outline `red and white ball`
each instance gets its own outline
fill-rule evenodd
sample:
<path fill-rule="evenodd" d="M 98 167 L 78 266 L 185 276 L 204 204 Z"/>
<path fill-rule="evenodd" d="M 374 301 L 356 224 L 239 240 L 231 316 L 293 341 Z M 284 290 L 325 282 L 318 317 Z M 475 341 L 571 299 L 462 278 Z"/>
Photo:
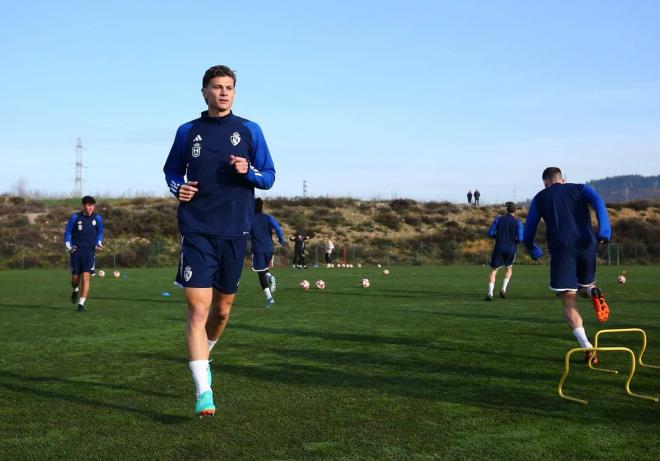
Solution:
<path fill-rule="evenodd" d="M 368 288 L 370 286 L 370 282 L 369 279 L 365 278 L 361 280 L 361 286 L 364 288 Z"/>
<path fill-rule="evenodd" d="M 385 269 L 384 268 L 383 273 L 384 276 L 388 276 L 390 273 L 391 272 L 387 269 Z"/>
<path fill-rule="evenodd" d="M 617 278 L 617 282 L 620 284 L 625 284 L 627 281 L 627 279 L 625 275 L 624 274 L 620 274 Z"/>
<path fill-rule="evenodd" d="M 119 271 L 115 270 L 113 273 L 114 278 L 118 279 L 119 277 L 120 279 L 121 273 Z"/>
<path fill-rule="evenodd" d="M 317 289 L 322 290 L 326 288 L 326 285 L 324 281 L 323 280 L 319 280 L 317 281 L 316 281 L 315 285 Z"/>
<path fill-rule="evenodd" d="M 105 271 L 101 270 L 99 270 L 97 274 L 98 276 L 102 278 L 106 276 Z"/>
<path fill-rule="evenodd" d="M 309 290 L 310 286 L 310 285 L 309 281 L 305 280 L 302 280 L 299 285 L 300 287 L 301 288 L 306 291 Z"/>

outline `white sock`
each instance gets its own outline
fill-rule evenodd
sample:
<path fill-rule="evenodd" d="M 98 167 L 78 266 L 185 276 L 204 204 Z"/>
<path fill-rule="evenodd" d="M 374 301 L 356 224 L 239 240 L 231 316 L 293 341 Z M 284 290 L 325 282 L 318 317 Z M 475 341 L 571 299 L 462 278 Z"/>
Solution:
<path fill-rule="evenodd" d="M 489 283 L 488 286 L 488 294 L 489 296 L 493 296 L 494 286 L 496 284 L 492 283 Z"/>
<path fill-rule="evenodd" d="M 80 297 L 79 300 L 78 304 L 83 305 L 84 305 L 84 304 L 86 300 L 86 298 L 84 297 Z"/>
<path fill-rule="evenodd" d="M 208 343 L 209 352 L 211 352 L 212 349 L 218 341 L 218 339 L 214 340 L 207 339 Z"/>
<path fill-rule="evenodd" d="M 189 362 L 189 367 L 192 373 L 194 382 L 196 387 L 196 395 L 199 397 L 203 392 L 212 391 L 208 383 L 208 376 L 209 360 L 196 360 Z"/>
<path fill-rule="evenodd" d="M 587 338 L 586 335 L 585 329 L 582 327 L 578 327 L 573 330 L 573 333 L 580 345 L 580 347 L 587 348 L 593 347 L 592 345 Z"/>
<path fill-rule="evenodd" d="M 502 291 L 505 293 L 510 280 L 509 278 L 504 278 L 503 280 Z"/>
<path fill-rule="evenodd" d="M 264 288 L 263 290 L 266 296 L 267 301 L 268 300 L 272 299 L 272 296 L 270 288 L 266 287 L 268 288 Z"/>

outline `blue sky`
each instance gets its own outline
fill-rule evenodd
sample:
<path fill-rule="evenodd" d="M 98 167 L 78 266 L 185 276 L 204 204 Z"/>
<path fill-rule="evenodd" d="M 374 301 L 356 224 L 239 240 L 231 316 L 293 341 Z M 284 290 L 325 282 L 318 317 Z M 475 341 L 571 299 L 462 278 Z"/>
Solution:
<path fill-rule="evenodd" d="M 10 192 L 21 179 L 29 189 L 51 194 L 71 194 L 74 184 L 75 141 L 80 136 L 84 145 L 83 192 L 99 195 L 167 194 L 162 168 L 178 125 L 197 117 L 204 107 L 200 92 L 202 73 L 213 64 L 227 64 L 238 72 L 234 112 L 261 125 L 278 170 L 274 188 L 261 196 L 300 196 L 306 179 L 309 195 L 464 201 L 467 189 L 479 188 L 486 204 L 532 197 L 542 186 L 539 174 L 547 166 L 560 166 L 570 181 L 579 182 L 621 174 L 660 175 L 660 1 L 392 1 L 280 2 L 166 1 L 118 1 L 2 2 L 0 21 L 0 167 L 0 192 Z"/>

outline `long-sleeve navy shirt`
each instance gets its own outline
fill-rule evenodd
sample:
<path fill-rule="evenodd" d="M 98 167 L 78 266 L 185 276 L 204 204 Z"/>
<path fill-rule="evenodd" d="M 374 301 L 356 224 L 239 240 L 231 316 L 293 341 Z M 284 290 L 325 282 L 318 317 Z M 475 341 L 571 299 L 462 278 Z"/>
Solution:
<path fill-rule="evenodd" d="M 275 179 L 274 165 L 260 127 L 255 123 L 237 116 L 232 113 L 222 117 L 209 117 L 206 110 L 201 117 L 179 127 L 163 170 L 171 192 L 177 197 L 180 186 L 188 181 L 198 181 L 198 191 L 190 202 L 180 202 L 178 210 L 179 232 L 184 233 L 197 233 L 233 239 L 249 239 L 254 213 L 254 188 L 271 189 Z M 249 163 L 248 173 L 244 174 L 237 173 L 233 165 L 229 165 L 231 155 L 246 158 Z"/>

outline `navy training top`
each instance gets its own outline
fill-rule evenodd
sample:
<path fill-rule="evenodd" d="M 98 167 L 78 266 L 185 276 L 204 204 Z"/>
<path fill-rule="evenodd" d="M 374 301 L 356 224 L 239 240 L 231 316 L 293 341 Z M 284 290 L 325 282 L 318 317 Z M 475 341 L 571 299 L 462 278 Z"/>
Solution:
<path fill-rule="evenodd" d="M 611 229 L 605 203 L 595 190 L 586 184 L 560 183 L 555 183 L 537 193 L 531 202 L 524 230 L 523 240 L 528 250 L 533 257 L 542 255 L 542 250 L 535 244 L 534 239 L 538 224 L 542 218 L 546 224 L 547 232 L 548 246 L 551 252 L 567 249 L 586 249 L 597 241 L 609 241 L 611 237 Z M 589 204 L 594 208 L 598 223 L 598 234 L 594 234 L 589 208 Z"/>
<path fill-rule="evenodd" d="M 283 233 L 277 221 L 270 215 L 263 213 L 255 213 L 251 234 L 252 252 L 255 253 L 273 253 L 272 232 L 275 231 L 277 235 L 280 244 L 285 246 L 286 242 Z"/>
<path fill-rule="evenodd" d="M 494 250 L 504 253 L 515 253 L 517 250 L 517 244 L 523 240 L 523 227 L 522 222 L 511 214 L 507 213 L 506 215 L 498 216 L 491 225 L 488 230 L 488 235 L 495 239 L 495 243 Z"/>
<path fill-rule="evenodd" d="M 89 217 L 82 212 L 73 213 L 67 222 L 64 233 L 64 242 L 69 250 L 72 246 L 77 246 L 77 252 L 81 254 L 95 253 L 95 246 L 101 246 L 103 239 L 103 220 L 99 214 L 93 212 Z"/>
<path fill-rule="evenodd" d="M 254 188 L 271 189 L 275 179 L 274 165 L 261 129 L 257 124 L 230 113 L 222 117 L 208 117 L 208 111 L 204 111 L 200 118 L 182 125 L 178 129 L 171 149 L 163 169 L 170 190 L 177 198 L 180 186 L 188 181 L 198 181 L 198 191 L 190 202 L 179 202 L 178 219 L 180 233 L 197 233 L 232 239 L 249 239 L 254 213 Z M 249 163 L 248 173 L 244 174 L 237 173 L 233 165 L 229 165 L 230 155 L 246 158 Z"/>

